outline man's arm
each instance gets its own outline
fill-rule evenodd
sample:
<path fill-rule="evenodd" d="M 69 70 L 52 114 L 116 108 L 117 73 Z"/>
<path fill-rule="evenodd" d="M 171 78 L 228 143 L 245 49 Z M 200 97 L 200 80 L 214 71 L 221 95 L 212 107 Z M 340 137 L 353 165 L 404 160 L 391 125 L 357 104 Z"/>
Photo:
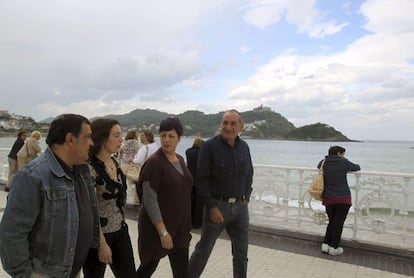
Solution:
<path fill-rule="evenodd" d="M 248 199 L 250 199 L 251 194 L 253 190 L 252 183 L 253 185 L 253 166 L 251 163 L 251 168 L 249 172 L 248 178 L 249 190 L 248 195 Z"/>
<path fill-rule="evenodd" d="M 5 271 L 14 277 L 29 277 L 32 270 L 32 264 L 29 252 L 29 236 L 34 226 L 39 214 L 40 208 L 40 198 L 37 186 L 33 179 L 26 170 L 22 170 L 17 173 L 12 182 L 11 187 L 12 188 L 9 194 L 7 204 L 0 225 L 0 254 L 3 267 Z"/>
<path fill-rule="evenodd" d="M 247 146 L 248 155 L 249 159 L 249 165 L 248 180 L 249 190 L 248 197 L 250 200 L 250 196 L 253 190 L 252 186 L 253 182 L 253 178 L 254 170 L 249 147 Z"/>

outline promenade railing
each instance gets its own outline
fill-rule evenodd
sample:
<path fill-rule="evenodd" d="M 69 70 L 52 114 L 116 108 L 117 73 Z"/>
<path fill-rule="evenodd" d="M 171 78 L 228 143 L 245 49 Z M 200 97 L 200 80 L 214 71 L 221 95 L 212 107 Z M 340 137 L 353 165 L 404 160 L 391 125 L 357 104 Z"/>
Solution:
<path fill-rule="evenodd" d="M 414 249 L 414 174 L 359 171 L 348 174 L 348 181 L 351 189 L 353 204 L 344 226 L 343 238 L 362 243 L 391 248 L 395 248 L 412 253 Z M 326 228 L 327 218 L 324 207 L 321 202 L 313 199 L 308 192 L 308 188 L 317 172 L 315 168 L 255 164 L 253 190 L 250 203 L 250 223 L 256 226 L 273 229 L 289 231 L 311 235 L 323 236 Z M 5 181 L 7 177 L 8 165 L 7 159 L 8 149 L 0 149 L 0 181 Z"/>
<path fill-rule="evenodd" d="M 348 174 L 348 180 L 351 190 L 353 205 L 344 225 L 343 238 L 362 243 L 405 250 L 410 252 L 414 252 L 414 174 L 359 171 Z M 309 195 L 308 189 L 317 170 L 312 168 L 271 165 L 256 165 L 254 167 L 254 188 L 250 204 L 251 224 L 258 226 L 323 236 L 328 221 L 324 206 Z"/>

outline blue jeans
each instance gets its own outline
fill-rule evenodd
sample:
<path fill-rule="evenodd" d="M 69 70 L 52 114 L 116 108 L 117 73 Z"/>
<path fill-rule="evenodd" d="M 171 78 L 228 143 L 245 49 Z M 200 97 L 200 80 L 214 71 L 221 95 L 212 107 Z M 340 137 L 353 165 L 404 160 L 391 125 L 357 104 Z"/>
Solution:
<path fill-rule="evenodd" d="M 238 202 L 231 204 L 221 201 L 219 201 L 217 206 L 224 218 L 224 223 L 219 224 L 211 222 L 207 208 L 204 209 L 203 223 L 200 241 L 197 243 L 189 261 L 189 278 L 196 278 L 201 275 L 207 263 L 209 257 L 217 239 L 223 230 L 225 229 L 231 239 L 233 262 L 233 276 L 237 278 L 245 278 L 247 274 L 247 266 L 248 238 L 249 216 L 247 203 L 242 202 Z"/>

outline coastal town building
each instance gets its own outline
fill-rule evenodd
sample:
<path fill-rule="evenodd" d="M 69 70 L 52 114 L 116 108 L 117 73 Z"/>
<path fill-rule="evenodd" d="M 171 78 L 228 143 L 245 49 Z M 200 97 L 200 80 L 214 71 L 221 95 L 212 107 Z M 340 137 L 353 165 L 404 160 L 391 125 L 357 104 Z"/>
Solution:
<path fill-rule="evenodd" d="M 0 110 L 0 131 L 5 132 L 9 132 L 7 131 L 13 132 L 13 131 L 22 129 L 29 130 L 37 129 L 40 130 L 48 130 L 49 125 L 48 124 L 44 124 L 36 123 L 36 121 L 30 117 L 23 116 L 12 113 L 11 113 L 7 110 Z"/>

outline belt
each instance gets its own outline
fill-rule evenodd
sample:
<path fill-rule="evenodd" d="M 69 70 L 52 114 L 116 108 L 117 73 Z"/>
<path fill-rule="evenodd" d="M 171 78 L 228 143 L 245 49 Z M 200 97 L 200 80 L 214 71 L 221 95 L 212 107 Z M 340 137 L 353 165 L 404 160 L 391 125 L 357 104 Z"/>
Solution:
<path fill-rule="evenodd" d="M 214 199 L 225 202 L 230 203 L 234 203 L 244 201 L 248 201 L 248 198 L 244 195 L 240 196 L 228 197 L 224 197 L 218 196 L 214 197 Z"/>

